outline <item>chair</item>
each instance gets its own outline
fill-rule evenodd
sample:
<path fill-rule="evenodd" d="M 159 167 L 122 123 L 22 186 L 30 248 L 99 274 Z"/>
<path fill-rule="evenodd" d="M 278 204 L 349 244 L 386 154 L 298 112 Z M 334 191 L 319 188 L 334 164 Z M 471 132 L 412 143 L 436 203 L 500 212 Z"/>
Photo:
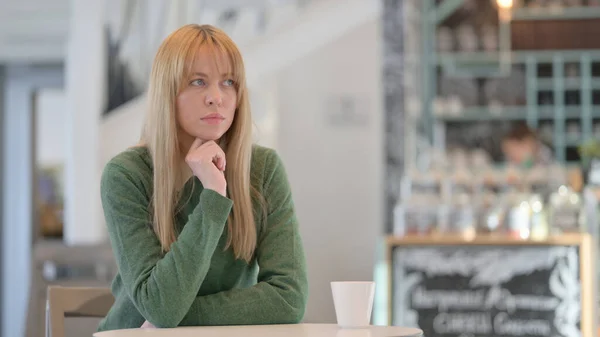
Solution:
<path fill-rule="evenodd" d="M 108 288 L 76 287 L 49 286 L 47 290 L 46 313 L 46 337 L 65 337 L 65 317 L 89 317 L 100 318 L 105 317 L 114 302 L 113 296 Z"/>

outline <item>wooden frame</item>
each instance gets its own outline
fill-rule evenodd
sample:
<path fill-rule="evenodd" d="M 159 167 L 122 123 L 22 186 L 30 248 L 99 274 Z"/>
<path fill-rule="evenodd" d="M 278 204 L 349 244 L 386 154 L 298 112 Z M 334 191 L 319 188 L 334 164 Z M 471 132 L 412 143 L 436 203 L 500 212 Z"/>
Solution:
<path fill-rule="evenodd" d="M 65 332 L 64 323 L 65 317 L 105 317 L 114 302 L 114 298 L 109 288 L 73 287 L 50 286 L 47 290 L 46 317 L 46 337 L 64 337 Z"/>
<path fill-rule="evenodd" d="M 591 235 L 584 233 L 574 233 L 552 236 L 544 240 L 525 240 L 502 235 L 481 235 L 471 239 L 467 239 L 463 236 L 455 235 L 443 235 L 439 234 L 428 236 L 411 236 L 401 237 L 387 236 L 386 241 L 386 255 L 388 291 L 388 325 L 392 325 L 393 317 L 392 311 L 393 307 L 392 297 L 393 287 L 393 248 L 401 246 L 579 246 L 579 267 L 581 287 L 581 327 L 582 335 L 586 337 L 597 336 L 596 306 L 597 291 L 595 277 L 596 273 L 595 248 Z"/>

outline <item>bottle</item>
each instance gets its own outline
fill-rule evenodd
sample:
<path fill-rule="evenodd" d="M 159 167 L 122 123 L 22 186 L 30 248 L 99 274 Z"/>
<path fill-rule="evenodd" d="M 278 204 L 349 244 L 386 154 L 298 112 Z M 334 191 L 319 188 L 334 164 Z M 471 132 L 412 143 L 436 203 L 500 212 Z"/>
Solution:
<path fill-rule="evenodd" d="M 529 200 L 529 204 L 531 208 L 530 225 L 530 235 L 531 239 L 536 240 L 543 240 L 547 238 L 549 234 L 549 228 L 547 219 L 547 215 L 545 209 L 542 195 L 538 194 L 532 194 Z"/>
<path fill-rule="evenodd" d="M 490 191 L 486 191 L 482 197 L 483 203 L 481 210 L 481 214 L 479 232 L 486 234 L 498 234 L 502 232 L 504 223 L 505 213 L 505 207 L 501 197 Z"/>
<path fill-rule="evenodd" d="M 512 193 L 510 196 L 511 205 L 508 216 L 508 224 L 509 236 L 518 239 L 529 239 L 531 231 L 531 206 L 527 197 L 527 195 L 522 194 Z"/>
<path fill-rule="evenodd" d="M 561 185 L 555 192 L 550 195 L 549 206 L 549 211 L 550 229 L 552 234 L 573 233 L 584 231 L 586 231 L 584 217 L 582 210 L 583 205 L 581 196 L 565 185 Z"/>
<path fill-rule="evenodd" d="M 395 206 L 394 213 L 394 234 L 399 236 L 414 235 L 429 235 L 434 231 L 438 220 L 438 210 L 440 203 L 440 179 L 435 172 L 430 171 L 423 173 L 413 170 L 401 185 L 401 197 L 402 201 Z"/>
<path fill-rule="evenodd" d="M 474 238 L 476 234 L 477 220 L 476 214 L 477 210 L 477 206 L 472 203 L 470 196 L 466 193 L 462 193 L 457 195 L 451 209 L 450 224 L 454 233 L 463 237 L 469 240 Z"/>

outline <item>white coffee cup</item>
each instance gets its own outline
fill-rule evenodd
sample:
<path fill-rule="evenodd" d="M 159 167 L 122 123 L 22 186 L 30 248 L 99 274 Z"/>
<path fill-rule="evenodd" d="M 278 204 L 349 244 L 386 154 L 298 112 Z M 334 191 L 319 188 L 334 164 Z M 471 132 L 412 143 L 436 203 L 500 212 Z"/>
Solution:
<path fill-rule="evenodd" d="M 375 282 L 357 282 L 350 281 L 346 282 L 331 282 L 331 286 L 338 325 L 343 328 L 355 328 L 368 327 L 370 323 L 374 297 L 375 287 Z"/>

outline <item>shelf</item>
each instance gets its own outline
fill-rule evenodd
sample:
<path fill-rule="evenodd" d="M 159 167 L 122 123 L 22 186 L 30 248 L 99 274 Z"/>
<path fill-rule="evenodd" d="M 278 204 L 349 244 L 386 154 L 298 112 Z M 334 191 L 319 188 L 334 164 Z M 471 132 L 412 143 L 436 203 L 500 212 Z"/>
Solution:
<path fill-rule="evenodd" d="M 588 55 L 591 61 L 600 61 L 600 50 L 575 50 L 553 51 L 544 51 L 532 50 L 530 51 L 511 51 L 502 56 L 507 58 L 514 64 L 523 64 L 527 62 L 529 58 L 533 58 L 538 63 L 551 63 L 558 55 L 563 62 L 580 62 L 583 54 Z M 443 65 L 457 63 L 487 64 L 500 62 L 500 54 L 497 52 L 454 52 L 450 53 L 439 53 L 436 58 L 437 65 Z"/>
<path fill-rule="evenodd" d="M 578 90 L 582 88 L 582 79 L 578 77 L 571 77 L 569 78 L 564 78 L 563 82 L 563 86 L 564 90 Z M 537 88 L 541 90 L 554 90 L 554 78 L 537 78 Z M 595 78 L 590 81 L 591 89 L 594 90 L 600 90 L 600 79 Z"/>
<path fill-rule="evenodd" d="M 553 105 L 549 105 L 547 106 L 540 106 L 538 109 L 538 119 L 555 119 L 555 109 Z M 583 106 L 564 106 L 564 118 L 580 118 L 582 115 Z M 592 106 L 592 113 L 592 117 L 600 117 L 600 111 L 593 111 L 595 109 L 600 107 L 600 106 Z"/>
<path fill-rule="evenodd" d="M 431 141 L 436 141 L 436 127 L 448 127 L 447 123 L 455 123 L 464 126 L 470 123 L 486 122 L 493 126 L 498 122 L 523 121 L 544 129 L 556 142 L 553 147 L 556 159 L 561 162 L 576 158 L 572 154 L 572 147 L 580 144 L 582 139 L 590 137 L 600 119 L 600 67 L 600 48 L 588 31 L 595 31 L 586 27 L 600 23 L 600 6 L 548 6 L 536 8 L 513 8 L 507 21 L 499 22 L 499 34 L 507 34 L 510 49 L 502 43 L 506 41 L 499 37 L 499 51 L 473 51 L 440 52 L 435 50 L 436 28 L 438 24 L 427 11 L 423 11 L 423 49 L 420 55 L 424 59 L 414 61 L 424 72 L 423 96 L 426 101 L 424 116 L 425 132 Z M 435 101 L 439 88 L 440 76 L 450 78 L 464 78 L 477 81 L 478 86 L 486 80 L 510 77 L 518 81 L 519 88 L 512 91 L 519 94 L 519 99 L 510 101 L 515 105 L 502 107 L 474 106 L 440 111 Z M 459 0 L 436 2 L 429 0 L 429 4 L 439 4 L 447 2 L 442 15 L 432 16 L 438 20 L 456 8 Z M 567 128 L 572 121 L 578 123 L 582 137 L 568 137 Z M 585 35 L 587 43 L 567 38 L 569 34 L 576 37 Z M 483 86 L 478 88 L 478 95 L 488 94 Z M 523 43 L 518 44 L 517 36 L 522 36 Z M 502 92 L 498 91 L 498 100 L 502 101 Z M 442 131 L 439 137 L 448 137 Z M 512 85 L 507 81 L 499 85 Z M 519 29 L 526 33 L 518 35 Z M 488 104 L 487 99 L 479 104 Z M 439 122 L 436 126 L 432 126 L 433 122 Z"/>
<path fill-rule="evenodd" d="M 481 121 L 492 120 L 524 120 L 527 116 L 527 109 L 524 105 L 523 107 L 500 107 L 496 108 L 482 107 L 473 107 L 463 108 L 461 115 L 436 115 L 436 119 L 451 122 L 455 121 L 458 122 Z"/>
<path fill-rule="evenodd" d="M 567 233 L 559 235 L 552 235 L 543 240 L 523 239 L 511 237 L 507 235 L 497 234 L 490 234 L 488 235 L 482 234 L 472 237 L 455 234 L 442 233 L 425 236 L 387 236 L 386 241 L 387 247 L 410 245 L 578 245 L 585 240 L 589 240 L 589 234 L 583 233 Z"/>
<path fill-rule="evenodd" d="M 582 80 L 577 77 L 573 77 L 569 78 L 563 78 L 563 88 L 566 90 L 580 89 L 582 86 Z M 543 90 L 554 90 L 554 78 L 537 78 L 537 88 Z"/>
<path fill-rule="evenodd" d="M 512 21 L 535 20 L 561 20 L 584 19 L 600 18 L 600 7 L 580 6 L 575 7 L 563 7 L 519 8 L 513 10 L 511 19 Z"/>
<path fill-rule="evenodd" d="M 554 119 L 555 115 L 554 108 L 553 106 L 541 106 L 539 107 L 538 108 L 538 119 Z M 565 109 L 565 115 L 574 115 L 576 111 L 567 111 L 567 109 Z"/>
<path fill-rule="evenodd" d="M 489 121 L 494 121 L 526 120 L 528 112 L 527 106 L 508 106 L 504 107 L 493 108 L 485 107 L 470 107 L 461 109 L 464 112 L 459 115 L 434 115 L 438 121 L 453 122 Z M 541 106 L 537 107 L 537 119 L 555 119 L 555 107 L 551 105 L 547 106 Z M 579 106 L 564 106 L 564 118 L 581 118 L 583 107 Z M 593 105 L 591 111 L 592 118 L 600 118 L 600 105 Z"/>
<path fill-rule="evenodd" d="M 567 138 L 564 143 L 566 147 L 577 147 L 583 143 L 584 142 L 580 139 Z"/>

